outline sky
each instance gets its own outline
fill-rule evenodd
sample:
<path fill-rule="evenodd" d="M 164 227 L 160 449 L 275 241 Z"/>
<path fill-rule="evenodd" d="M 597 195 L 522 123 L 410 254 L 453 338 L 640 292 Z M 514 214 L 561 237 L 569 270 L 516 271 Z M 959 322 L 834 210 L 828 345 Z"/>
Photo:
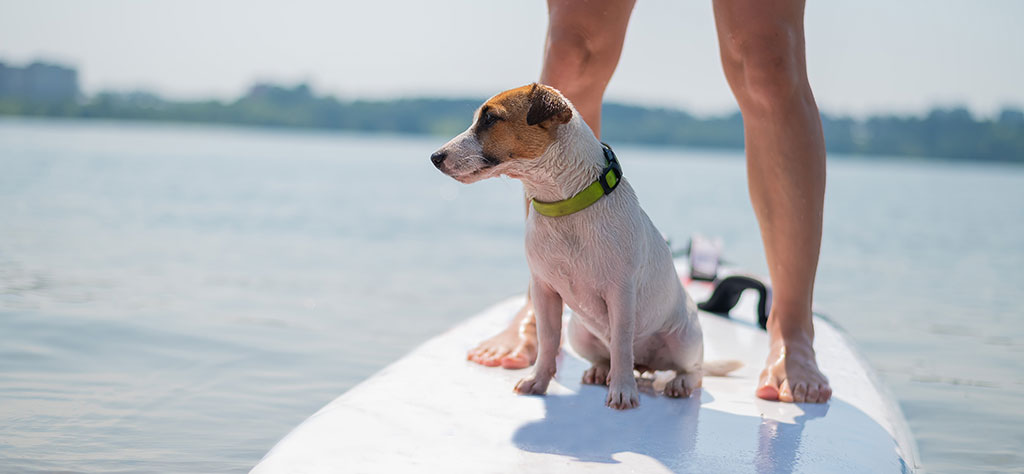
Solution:
<path fill-rule="evenodd" d="M 333 94 L 345 99 L 423 96 L 484 97 L 538 79 L 547 19 L 544 1 L 442 0 L 287 1 L 253 0 L 0 0 L 0 61 L 17 66 L 38 58 L 77 66 L 84 91 L 147 89 L 174 99 L 236 98 L 256 81 L 309 82 L 318 93 Z M 856 1 L 810 1 L 805 18 L 809 77 L 821 110 L 829 113 L 859 117 L 874 113 L 920 114 L 934 106 L 964 105 L 977 115 L 989 117 L 1005 105 L 1024 107 L 1024 2 L 1013 0 L 864 0 Z M 710 1 L 640 0 L 634 10 L 620 64 L 606 95 L 607 100 L 687 109 L 702 116 L 729 113 L 737 108 L 721 71 Z"/>

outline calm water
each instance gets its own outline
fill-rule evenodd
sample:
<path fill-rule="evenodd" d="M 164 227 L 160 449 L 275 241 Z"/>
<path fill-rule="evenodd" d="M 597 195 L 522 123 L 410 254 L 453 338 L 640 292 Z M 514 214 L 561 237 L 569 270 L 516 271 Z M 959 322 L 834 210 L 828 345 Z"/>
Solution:
<path fill-rule="evenodd" d="M 331 399 L 428 338 L 525 285 L 520 188 L 513 180 L 495 180 L 465 187 L 435 171 L 426 158 L 444 139 L 132 124 L 2 120 L 0 124 L 0 471 L 233 472 L 248 470 L 286 432 Z M 1019 471 L 1024 468 L 1024 167 L 889 161 L 837 156 L 830 159 L 824 244 L 816 303 L 850 332 L 898 398 L 918 441 L 924 466 L 932 471 Z M 648 213 L 663 232 L 683 242 L 694 231 L 724 237 L 730 259 L 760 273 L 766 271 L 756 226 L 747 198 L 743 162 L 740 153 L 616 147 Z"/>

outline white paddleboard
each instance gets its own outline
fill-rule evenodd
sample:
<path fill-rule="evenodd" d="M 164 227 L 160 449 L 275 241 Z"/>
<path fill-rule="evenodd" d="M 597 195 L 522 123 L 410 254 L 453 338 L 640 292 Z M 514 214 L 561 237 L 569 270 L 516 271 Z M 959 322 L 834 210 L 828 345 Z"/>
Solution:
<path fill-rule="evenodd" d="M 672 399 L 658 392 L 671 374 L 660 374 L 641 382 L 640 408 L 618 412 L 605 406 L 606 388 L 580 384 L 582 372 L 590 365 L 563 342 L 556 377 L 545 396 L 519 396 L 511 390 L 530 369 L 516 371 L 479 366 L 466 360 L 466 351 L 507 324 L 522 304 L 522 297 L 504 301 L 426 343 L 326 405 L 283 438 L 253 469 L 252 473 L 431 472 L 458 473 L 553 472 L 729 472 L 832 472 L 871 473 L 912 472 L 918 468 L 917 450 L 899 408 L 843 333 L 823 318 L 815 317 L 815 347 L 820 368 L 826 373 L 835 392 L 827 404 L 797 404 L 763 401 L 753 395 L 768 350 L 767 334 L 756 325 L 756 296 L 747 291 L 729 318 L 701 312 L 707 359 L 739 359 L 745 366 L 726 377 L 704 377 L 703 387 L 688 399 Z M 706 300 L 712 288 L 709 283 L 687 281 L 687 289 L 696 301 Z M 684 262 L 679 262 L 680 275 L 689 274 Z"/>

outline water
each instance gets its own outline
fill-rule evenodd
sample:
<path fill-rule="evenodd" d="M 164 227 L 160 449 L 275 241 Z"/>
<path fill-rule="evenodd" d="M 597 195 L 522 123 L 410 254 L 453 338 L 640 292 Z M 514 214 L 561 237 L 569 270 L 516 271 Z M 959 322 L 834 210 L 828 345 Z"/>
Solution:
<path fill-rule="evenodd" d="M 525 286 L 520 186 L 512 180 L 493 180 L 464 187 L 434 170 L 426 158 L 444 139 L 119 123 L 4 120 L 0 122 L 0 472 L 234 472 L 247 470 L 285 433 L 325 403 L 429 337 Z M 850 332 L 900 401 L 930 472 L 1024 470 L 1024 371 L 1021 366 L 1024 349 L 1024 167 L 884 160 L 838 156 L 830 158 L 825 232 L 816 303 Z M 683 242 L 693 231 L 724 237 L 730 259 L 760 273 L 766 272 L 757 227 L 749 205 L 741 153 L 616 147 L 649 215 L 663 232 Z"/>

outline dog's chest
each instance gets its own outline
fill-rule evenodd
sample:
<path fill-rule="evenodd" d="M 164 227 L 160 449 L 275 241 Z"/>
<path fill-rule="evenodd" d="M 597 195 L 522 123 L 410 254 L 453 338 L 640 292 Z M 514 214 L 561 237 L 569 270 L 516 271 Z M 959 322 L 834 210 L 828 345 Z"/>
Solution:
<path fill-rule="evenodd" d="M 528 262 L 532 271 L 553 284 L 556 280 L 571 283 L 587 272 L 588 263 L 592 262 L 594 247 L 590 242 L 593 238 L 580 226 L 562 223 L 554 224 L 534 221 L 528 221 L 526 236 L 526 251 Z"/>
<path fill-rule="evenodd" d="M 578 312 L 588 313 L 601 318 L 605 313 L 603 298 L 609 279 L 614 279 L 607 268 L 610 258 L 615 258 L 603 242 L 593 234 L 592 226 L 561 223 L 555 224 L 530 222 L 527 226 L 526 254 L 531 271 L 542 280 L 552 286 L 569 306 Z"/>

